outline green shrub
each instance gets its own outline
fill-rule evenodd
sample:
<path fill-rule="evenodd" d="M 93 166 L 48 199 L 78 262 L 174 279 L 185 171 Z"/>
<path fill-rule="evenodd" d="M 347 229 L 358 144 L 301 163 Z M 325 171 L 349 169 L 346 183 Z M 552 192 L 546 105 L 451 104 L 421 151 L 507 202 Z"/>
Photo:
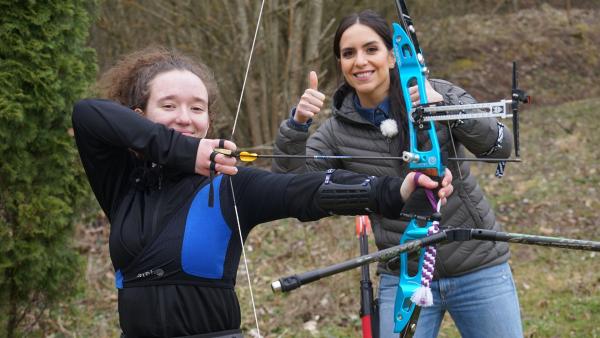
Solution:
<path fill-rule="evenodd" d="M 76 292 L 78 276 L 81 265 L 76 251 L 71 242 L 74 222 L 78 215 L 78 208 L 87 196 L 87 185 L 79 163 L 70 130 L 70 115 L 73 102 L 82 96 L 95 75 L 95 53 L 85 45 L 91 19 L 84 0 L 48 1 L 0 1 L 0 12 L 4 14 L 0 20 L 0 319 L 0 331 L 11 337 L 17 334 L 21 325 L 32 322 L 59 300 L 64 300 Z"/>

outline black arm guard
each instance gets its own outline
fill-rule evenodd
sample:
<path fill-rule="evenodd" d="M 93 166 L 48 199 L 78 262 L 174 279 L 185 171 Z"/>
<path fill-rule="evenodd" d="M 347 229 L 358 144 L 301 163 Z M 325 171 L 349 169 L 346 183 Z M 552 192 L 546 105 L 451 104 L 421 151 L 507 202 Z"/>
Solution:
<path fill-rule="evenodd" d="M 368 214 L 376 210 L 376 206 L 372 192 L 371 181 L 375 179 L 374 177 L 367 177 L 362 183 L 352 184 L 340 184 L 332 182 L 331 177 L 335 169 L 328 169 L 324 183 L 319 187 L 317 200 L 319 207 L 331 214 L 344 215 Z"/>

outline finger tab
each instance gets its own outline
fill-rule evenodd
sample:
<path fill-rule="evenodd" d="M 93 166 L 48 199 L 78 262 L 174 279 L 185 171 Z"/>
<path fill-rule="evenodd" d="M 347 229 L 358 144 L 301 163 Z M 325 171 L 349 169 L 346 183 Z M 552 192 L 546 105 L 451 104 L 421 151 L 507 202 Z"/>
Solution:
<path fill-rule="evenodd" d="M 216 148 L 214 149 L 213 150 L 213 155 L 214 153 L 221 154 L 227 156 L 231 156 L 233 155 L 233 151 L 229 149 L 221 148 Z"/>

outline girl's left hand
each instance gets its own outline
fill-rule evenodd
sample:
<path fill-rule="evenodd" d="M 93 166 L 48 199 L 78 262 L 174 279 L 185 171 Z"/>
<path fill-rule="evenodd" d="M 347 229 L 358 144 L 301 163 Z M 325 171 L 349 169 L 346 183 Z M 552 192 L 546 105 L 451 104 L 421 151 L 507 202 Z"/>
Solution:
<path fill-rule="evenodd" d="M 425 83 L 427 99 L 427 103 L 435 103 L 443 101 L 443 96 L 433 89 L 433 88 L 428 80 L 426 80 Z M 413 86 L 409 88 L 410 97 L 413 107 L 420 104 L 420 96 L 418 86 Z"/>

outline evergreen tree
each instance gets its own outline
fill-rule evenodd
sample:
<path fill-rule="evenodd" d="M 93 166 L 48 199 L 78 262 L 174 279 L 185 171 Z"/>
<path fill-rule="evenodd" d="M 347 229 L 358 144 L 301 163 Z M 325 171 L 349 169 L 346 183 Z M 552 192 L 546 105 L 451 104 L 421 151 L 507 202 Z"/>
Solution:
<path fill-rule="evenodd" d="M 20 1 L 0 0 L 0 130 L 0 332 L 5 332 L 7 337 L 14 337 L 27 318 L 35 318 L 58 301 L 66 300 L 77 291 L 81 264 L 72 242 L 74 221 L 78 216 L 78 208 L 89 195 L 70 131 L 70 119 L 73 103 L 82 96 L 95 76 L 95 52 L 85 46 L 91 18 L 88 12 L 89 2 L 80 0 L 42 1 Z"/>

